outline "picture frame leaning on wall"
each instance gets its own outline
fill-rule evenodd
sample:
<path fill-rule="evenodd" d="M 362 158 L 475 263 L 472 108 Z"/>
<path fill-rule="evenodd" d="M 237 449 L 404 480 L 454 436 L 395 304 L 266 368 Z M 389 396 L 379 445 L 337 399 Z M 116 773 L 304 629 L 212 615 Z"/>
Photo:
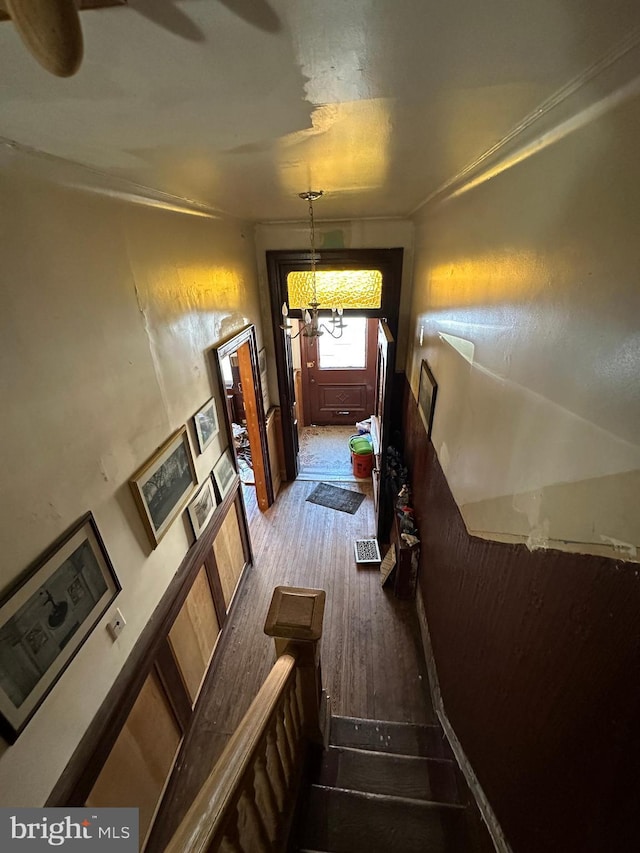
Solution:
<path fill-rule="evenodd" d="M 133 476 L 129 482 L 152 547 L 156 547 L 174 520 L 184 508 L 192 496 L 197 486 L 197 477 L 186 425 L 182 426 L 165 441 Z"/>
<path fill-rule="evenodd" d="M 10 743 L 15 742 L 120 591 L 121 587 L 92 514 L 88 512 L 54 542 L 0 598 L 0 734 Z"/>

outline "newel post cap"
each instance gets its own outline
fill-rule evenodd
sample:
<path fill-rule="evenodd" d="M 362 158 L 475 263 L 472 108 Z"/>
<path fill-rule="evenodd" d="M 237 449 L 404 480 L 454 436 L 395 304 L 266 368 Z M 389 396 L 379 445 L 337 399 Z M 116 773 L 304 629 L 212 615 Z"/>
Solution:
<path fill-rule="evenodd" d="M 268 636 L 303 641 L 318 641 L 321 637 L 326 594 L 324 590 L 279 586 L 274 591 L 265 624 L 264 631 Z"/>

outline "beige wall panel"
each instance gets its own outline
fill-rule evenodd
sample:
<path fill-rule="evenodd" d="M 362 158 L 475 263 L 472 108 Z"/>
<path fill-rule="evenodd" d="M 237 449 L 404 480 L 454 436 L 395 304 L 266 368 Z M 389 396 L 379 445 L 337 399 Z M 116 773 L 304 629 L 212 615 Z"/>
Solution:
<path fill-rule="evenodd" d="M 214 542 L 213 547 L 226 606 L 229 607 L 236 586 L 244 566 L 244 555 L 236 507 L 232 505 Z"/>
<path fill-rule="evenodd" d="M 529 149 L 529 156 L 505 162 L 504 171 L 424 210 L 416 226 L 416 263 L 407 374 L 417 397 L 421 359 L 427 357 L 439 386 L 431 439 L 468 527 L 476 536 L 638 560 L 640 553 L 640 476 L 640 358 L 637 232 L 640 162 L 637 155 L 640 102 L 636 97 L 607 110 L 605 101 L 592 113 L 579 112 L 569 134 L 570 122 L 541 138 L 545 144 Z"/>
<path fill-rule="evenodd" d="M 107 760 L 87 800 L 87 805 L 94 807 L 138 807 L 140 811 L 140 840 L 144 839 L 150 827 L 158 804 L 174 762 L 181 740 L 181 733 L 163 689 L 156 675 L 152 673 L 147 679 Z"/>
<path fill-rule="evenodd" d="M 186 687 L 191 699 L 195 702 L 214 650 L 220 630 L 215 611 L 211 590 L 205 568 L 202 567 L 169 633 L 169 641 Z"/>
<path fill-rule="evenodd" d="M 0 233 L 4 241 L 0 271 L 0 383 L 4 404 L 0 425 L 0 465 L 3 487 L 0 503 L 0 590 L 10 585 L 38 555 L 87 510 L 92 510 L 123 589 L 116 601 L 128 624 L 115 643 L 104 628 L 114 609 L 103 617 L 16 743 L 9 747 L 0 739 L 0 806 L 42 806 L 125 662 L 191 544 L 193 534 L 182 518 L 176 519 L 157 548 L 151 551 L 128 485 L 129 478 L 174 430 L 186 423 L 213 393 L 220 418 L 224 409 L 211 382 L 208 360 L 211 348 L 250 321 L 258 325 L 258 341 L 261 346 L 260 314 L 252 230 L 242 222 L 222 217 L 215 220 L 136 205 L 61 186 L 68 178 L 81 187 L 91 176 L 79 169 L 59 175 L 56 164 L 3 148 L 0 152 Z M 227 442 L 224 429 L 195 461 L 200 483 L 208 475 Z M 55 172 L 45 179 L 41 171 Z"/>

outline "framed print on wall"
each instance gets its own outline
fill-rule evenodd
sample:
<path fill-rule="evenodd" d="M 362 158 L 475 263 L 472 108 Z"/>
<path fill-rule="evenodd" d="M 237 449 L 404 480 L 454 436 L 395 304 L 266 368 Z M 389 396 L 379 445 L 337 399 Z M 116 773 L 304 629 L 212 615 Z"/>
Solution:
<path fill-rule="evenodd" d="M 217 503 L 211 479 L 207 478 L 203 485 L 189 504 L 188 507 L 188 513 L 196 538 L 198 538 L 213 516 Z"/>
<path fill-rule="evenodd" d="M 219 432 L 219 425 L 216 406 L 214 397 L 212 398 L 194 415 L 193 419 L 200 452 L 201 454 Z"/>
<path fill-rule="evenodd" d="M 235 468 L 232 459 L 230 450 L 227 448 L 213 468 L 213 476 L 222 500 L 229 491 L 236 476 Z"/>
<path fill-rule="evenodd" d="M 173 521 L 185 506 L 197 485 L 197 478 L 186 426 L 183 426 L 172 435 L 135 474 L 131 480 L 130 484 L 152 546 L 155 548 Z"/>
<path fill-rule="evenodd" d="M 117 596 L 121 588 L 91 512 L 85 515 L 32 564 L 21 580 L 7 591 L 0 601 L 0 732 L 12 744 L 42 703 L 102 616 Z"/>
<path fill-rule="evenodd" d="M 431 437 L 432 428 L 438 385 L 428 365 L 426 360 L 423 359 L 421 364 L 419 388 L 418 401 L 418 405 L 419 411 L 429 438 Z"/>

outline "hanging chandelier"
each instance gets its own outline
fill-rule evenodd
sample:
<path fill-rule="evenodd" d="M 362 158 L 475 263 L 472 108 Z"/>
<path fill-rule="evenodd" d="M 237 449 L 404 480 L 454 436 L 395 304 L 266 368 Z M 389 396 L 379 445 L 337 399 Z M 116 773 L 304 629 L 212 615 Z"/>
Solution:
<path fill-rule="evenodd" d="M 317 298 L 316 256 L 315 245 L 315 231 L 313 202 L 318 200 L 323 194 L 322 190 L 299 193 L 299 197 L 308 202 L 310 229 L 311 266 L 312 298 L 307 307 L 302 311 L 303 325 L 295 335 L 291 335 L 292 325 L 289 318 L 289 311 L 286 301 L 282 304 L 282 316 L 283 322 L 281 326 L 293 340 L 301 334 L 305 337 L 316 338 L 326 332 L 336 339 L 341 337 L 345 326 L 342 307 L 331 307 L 330 327 L 321 322 L 319 311 L 320 304 Z"/>

